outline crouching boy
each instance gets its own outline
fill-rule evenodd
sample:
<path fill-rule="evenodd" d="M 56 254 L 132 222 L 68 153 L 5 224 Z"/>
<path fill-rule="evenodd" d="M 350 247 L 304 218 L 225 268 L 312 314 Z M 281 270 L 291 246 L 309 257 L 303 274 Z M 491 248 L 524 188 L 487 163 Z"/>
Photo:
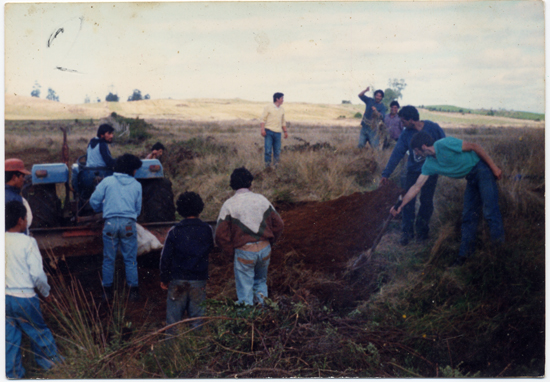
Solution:
<path fill-rule="evenodd" d="M 18 201 L 12 201 L 6 204 L 5 217 L 6 230 L 5 237 L 5 275 L 6 319 L 5 327 L 6 345 L 6 374 L 8 378 L 22 378 L 26 372 L 22 365 L 21 344 L 23 331 L 29 336 L 31 341 L 32 352 L 38 365 L 44 369 L 49 369 L 57 362 L 61 361 L 52 333 L 45 323 L 41 312 L 39 300 L 34 290 L 35 287 L 46 300 L 50 300 L 50 287 L 47 281 L 47 277 L 43 269 L 42 258 L 36 240 L 24 234 L 27 228 L 27 211 L 24 205 Z"/>
<path fill-rule="evenodd" d="M 206 309 L 200 304 L 207 298 L 205 289 L 208 277 L 208 257 L 213 247 L 213 231 L 209 225 L 198 218 L 204 207 L 204 203 L 199 195 L 193 192 L 185 192 L 178 197 L 177 204 L 177 211 L 184 219 L 176 225 L 168 232 L 160 260 L 160 275 L 161 281 L 160 285 L 163 290 L 168 290 L 167 303 L 167 325 L 181 321 L 186 310 L 189 318 L 202 317 Z M 191 321 L 192 328 L 196 328 L 202 325 L 202 320 Z M 168 330 L 168 334 L 175 334 L 176 330 L 174 326 Z"/>

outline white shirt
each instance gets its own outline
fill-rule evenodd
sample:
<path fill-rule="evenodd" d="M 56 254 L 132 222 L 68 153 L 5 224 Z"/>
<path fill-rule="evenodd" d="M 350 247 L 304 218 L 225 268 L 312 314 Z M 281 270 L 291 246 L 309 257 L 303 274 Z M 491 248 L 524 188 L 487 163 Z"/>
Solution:
<path fill-rule="evenodd" d="M 47 281 L 47 277 L 43 269 L 42 257 L 40 253 L 36 239 L 21 233 L 15 233 L 5 232 L 5 275 L 6 295 L 29 298 L 35 296 L 34 288 L 35 286 L 44 297 L 48 297 L 50 291 L 50 287 Z"/>

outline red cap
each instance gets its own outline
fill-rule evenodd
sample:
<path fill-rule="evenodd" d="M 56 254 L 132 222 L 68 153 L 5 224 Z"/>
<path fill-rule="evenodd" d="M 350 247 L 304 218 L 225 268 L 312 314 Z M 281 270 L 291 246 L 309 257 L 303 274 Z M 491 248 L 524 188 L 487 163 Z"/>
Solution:
<path fill-rule="evenodd" d="M 10 158 L 12 159 L 7 159 L 5 162 L 5 170 L 6 172 L 11 171 L 17 171 L 27 175 L 30 175 L 31 173 L 25 169 L 23 161 L 19 159 L 15 158 Z"/>

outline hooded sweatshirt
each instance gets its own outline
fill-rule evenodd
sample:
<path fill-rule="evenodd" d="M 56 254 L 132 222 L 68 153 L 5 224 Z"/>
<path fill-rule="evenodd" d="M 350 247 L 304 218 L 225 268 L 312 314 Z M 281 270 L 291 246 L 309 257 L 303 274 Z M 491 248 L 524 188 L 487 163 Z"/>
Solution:
<path fill-rule="evenodd" d="M 112 157 L 107 143 L 103 138 L 94 137 L 90 142 L 87 148 L 87 160 L 86 167 L 106 167 L 112 170 L 114 169 L 115 161 Z"/>
<path fill-rule="evenodd" d="M 141 211 L 142 199 L 142 185 L 133 177 L 126 174 L 116 172 L 112 175 L 105 178 L 99 183 L 91 197 L 89 202 L 94 211 L 99 212 L 103 211 L 103 218 L 106 219 L 118 217 L 130 218 L 136 220 Z"/>

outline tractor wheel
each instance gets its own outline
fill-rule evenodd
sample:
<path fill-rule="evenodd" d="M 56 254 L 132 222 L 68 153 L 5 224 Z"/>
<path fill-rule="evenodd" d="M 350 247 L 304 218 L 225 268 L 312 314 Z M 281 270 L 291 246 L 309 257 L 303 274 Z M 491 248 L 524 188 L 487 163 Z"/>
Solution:
<path fill-rule="evenodd" d="M 172 184 L 170 180 L 166 178 L 161 178 L 159 179 L 154 179 L 144 180 L 142 183 L 142 212 L 138 220 L 142 222 L 169 222 L 175 220 L 175 215 L 174 196 L 172 190 Z"/>
<path fill-rule="evenodd" d="M 33 216 L 31 228 L 40 228 L 57 227 L 61 226 L 62 214 L 61 202 L 56 193 L 56 184 L 46 184 L 44 185 L 36 185 L 28 187 L 24 187 L 22 192 L 23 196 L 29 203 Z"/>

